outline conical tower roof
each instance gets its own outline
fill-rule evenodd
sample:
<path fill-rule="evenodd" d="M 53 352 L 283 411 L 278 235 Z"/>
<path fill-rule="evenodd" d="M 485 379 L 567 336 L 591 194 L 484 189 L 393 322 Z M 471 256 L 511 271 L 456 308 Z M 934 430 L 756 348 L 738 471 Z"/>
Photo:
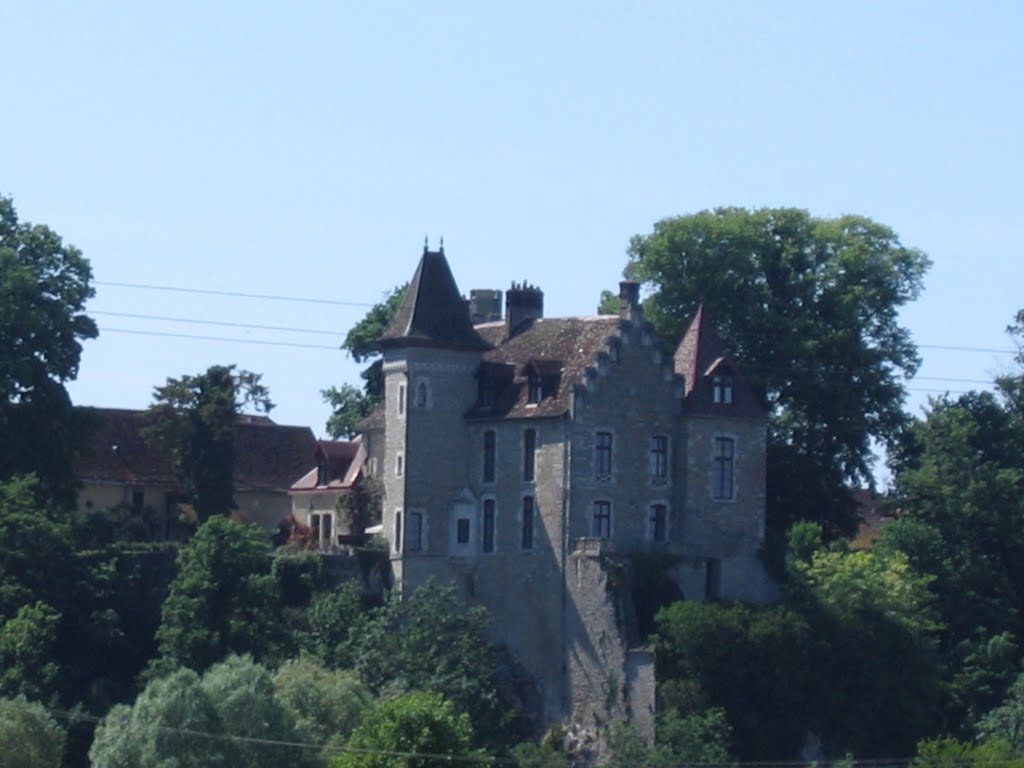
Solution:
<path fill-rule="evenodd" d="M 471 323 L 468 308 L 459 291 L 444 254 L 443 247 L 437 251 L 430 251 L 425 247 L 422 257 L 397 313 L 379 343 L 381 349 L 408 346 L 432 347 L 450 349 L 486 350 L 492 348 L 476 331 Z"/>

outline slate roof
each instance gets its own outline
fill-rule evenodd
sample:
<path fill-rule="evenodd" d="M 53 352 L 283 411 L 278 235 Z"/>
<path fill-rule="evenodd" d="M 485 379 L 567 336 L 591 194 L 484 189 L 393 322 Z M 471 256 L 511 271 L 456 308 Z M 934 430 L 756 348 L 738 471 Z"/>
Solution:
<path fill-rule="evenodd" d="M 379 342 L 381 348 L 400 346 L 436 347 L 450 349 L 485 350 L 489 346 L 478 334 L 471 323 L 468 308 L 459 291 L 442 249 L 436 252 L 425 249 L 415 274 L 393 320 Z"/>
<path fill-rule="evenodd" d="M 492 385 L 495 395 L 493 405 L 486 405 L 482 399 L 466 414 L 469 419 L 511 418 L 537 418 L 561 416 L 571 408 L 573 386 L 585 384 L 587 369 L 597 367 L 599 353 L 608 351 L 610 337 L 618 335 L 621 319 L 617 316 L 543 318 L 530 321 L 512 338 L 505 340 L 506 329 L 504 322 L 493 322 L 477 326 L 478 333 L 494 348 L 484 353 L 479 372 L 481 391 Z M 531 374 L 541 377 L 544 385 L 544 398 L 537 404 L 528 403 L 528 382 Z"/>
<path fill-rule="evenodd" d="M 674 356 L 675 372 L 685 377 L 684 412 L 693 415 L 705 415 L 747 417 L 766 416 L 766 409 L 754 392 L 749 382 L 732 359 L 727 348 L 715 331 L 708 319 L 703 304 L 701 304 L 676 350 Z M 716 373 L 729 374 L 733 381 L 733 401 L 729 404 L 713 403 L 712 380 Z"/>
<path fill-rule="evenodd" d="M 169 447 L 145 440 L 143 429 L 150 421 L 149 411 L 121 409 L 88 409 L 95 414 L 98 426 L 89 443 L 75 462 L 76 475 L 83 481 L 100 484 L 119 484 L 152 487 L 180 487 L 180 482 L 175 473 Z M 310 428 L 277 424 L 267 417 L 241 416 L 235 427 L 235 488 L 240 491 L 263 490 L 287 490 L 295 479 L 306 471 L 316 448 L 316 441 Z"/>

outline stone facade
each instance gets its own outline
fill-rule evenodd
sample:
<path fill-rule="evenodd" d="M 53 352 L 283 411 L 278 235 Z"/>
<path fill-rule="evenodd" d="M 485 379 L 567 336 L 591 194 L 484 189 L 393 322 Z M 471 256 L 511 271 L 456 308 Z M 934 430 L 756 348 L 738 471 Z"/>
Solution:
<path fill-rule="evenodd" d="M 651 659 L 637 634 L 626 582 L 630 555 L 657 551 L 671 556 L 672 574 L 686 599 L 731 598 L 767 601 L 774 591 L 758 560 L 764 529 L 765 412 L 700 312 L 673 356 L 660 348 L 640 310 L 637 284 L 623 283 L 619 315 L 550 319 L 543 317 L 543 294 L 535 286 L 515 285 L 506 293 L 506 318 L 473 325 L 442 251 L 425 251 L 400 309 L 382 341 L 386 400 L 362 428 L 367 467 L 382 479 L 385 494 L 383 532 L 389 544 L 394 582 L 410 590 L 431 579 L 456 582 L 467 599 L 489 608 L 496 640 L 506 645 L 538 685 L 541 724 L 564 722 L 595 732 L 613 718 L 627 717 L 646 734 L 653 735 L 654 679 Z"/>

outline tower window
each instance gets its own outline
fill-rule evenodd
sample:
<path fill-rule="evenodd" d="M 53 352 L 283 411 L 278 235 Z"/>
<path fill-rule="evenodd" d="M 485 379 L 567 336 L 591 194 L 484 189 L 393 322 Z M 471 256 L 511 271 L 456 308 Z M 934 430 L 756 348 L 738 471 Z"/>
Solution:
<path fill-rule="evenodd" d="M 663 542 L 667 540 L 667 507 L 665 504 L 657 503 L 650 506 L 650 529 L 652 541 L 659 542 Z"/>
<path fill-rule="evenodd" d="M 612 474 L 612 432 L 598 432 L 596 435 L 594 465 L 595 479 L 599 481 L 610 481 Z"/>
<path fill-rule="evenodd" d="M 522 514 L 521 547 L 524 550 L 532 550 L 534 537 L 534 517 L 535 505 L 533 496 L 524 496 L 522 502 Z"/>
<path fill-rule="evenodd" d="M 422 512 L 411 511 L 406 514 L 406 525 L 404 547 L 404 552 L 418 552 L 422 551 Z"/>
<path fill-rule="evenodd" d="M 653 484 L 658 485 L 662 485 L 666 483 L 668 478 L 668 437 L 665 435 L 653 435 L 650 440 L 649 469 L 650 478 Z"/>
<path fill-rule="evenodd" d="M 533 482 L 535 475 L 536 430 L 531 429 L 526 429 L 523 434 L 523 481 L 528 482 Z"/>
<path fill-rule="evenodd" d="M 485 553 L 491 553 L 495 551 L 495 499 L 484 499 L 482 529 L 482 551 Z"/>
<path fill-rule="evenodd" d="M 715 437 L 713 448 L 713 462 L 712 497 L 719 500 L 730 500 L 734 498 L 734 439 L 726 437 Z"/>
<path fill-rule="evenodd" d="M 486 430 L 484 434 L 483 461 L 483 482 L 492 484 L 495 480 L 496 468 L 496 433 L 492 430 Z"/>
<path fill-rule="evenodd" d="M 398 387 L 397 402 L 397 414 L 399 417 L 404 416 L 405 412 L 406 390 L 405 384 L 400 384 Z"/>
<path fill-rule="evenodd" d="M 611 503 L 608 501 L 601 500 L 594 502 L 591 524 L 591 537 L 601 539 L 611 539 Z"/>
<path fill-rule="evenodd" d="M 428 388 L 426 382 L 421 381 L 417 385 L 415 402 L 417 407 L 424 408 L 428 406 Z"/>

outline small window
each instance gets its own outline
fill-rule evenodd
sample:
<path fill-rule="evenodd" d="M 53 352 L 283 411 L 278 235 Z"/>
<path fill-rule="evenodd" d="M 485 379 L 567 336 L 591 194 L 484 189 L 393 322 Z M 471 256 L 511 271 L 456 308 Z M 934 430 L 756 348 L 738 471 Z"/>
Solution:
<path fill-rule="evenodd" d="M 470 540 L 470 520 L 467 518 L 458 518 L 456 522 L 456 540 L 458 544 L 468 544 Z"/>
<path fill-rule="evenodd" d="M 543 398 L 543 381 L 541 376 L 534 374 L 529 377 L 528 388 L 528 403 L 533 404 L 540 403 Z"/>
<path fill-rule="evenodd" d="M 494 430 L 486 430 L 484 434 L 483 461 L 483 482 L 492 484 L 495 480 L 496 458 L 496 436 Z"/>
<path fill-rule="evenodd" d="M 132 491 L 132 498 L 131 505 L 133 510 L 137 513 L 142 511 L 144 506 L 145 494 L 144 489 L 136 489 Z"/>
<path fill-rule="evenodd" d="M 596 480 L 605 482 L 610 481 L 612 474 L 612 432 L 598 432 L 596 435 L 594 464 L 595 478 Z"/>
<path fill-rule="evenodd" d="M 721 594 L 721 560 L 714 558 L 707 560 L 706 564 L 705 583 L 705 600 L 716 600 L 720 598 Z"/>
<path fill-rule="evenodd" d="M 532 550 L 534 537 L 534 527 L 535 505 L 533 496 L 524 496 L 522 502 L 522 515 L 521 548 L 524 550 Z"/>
<path fill-rule="evenodd" d="M 479 385 L 479 398 L 481 406 L 487 408 L 492 407 L 496 404 L 497 398 L 497 386 L 491 381 L 482 379 Z"/>
<path fill-rule="evenodd" d="M 329 466 L 327 460 L 322 456 L 318 458 L 317 474 L 318 472 L 317 481 L 317 486 L 324 487 L 328 485 L 329 481 L 328 472 L 329 474 Z"/>
<path fill-rule="evenodd" d="M 418 552 L 422 551 L 422 512 L 409 511 L 406 516 L 406 527 L 404 545 L 404 552 Z"/>
<path fill-rule="evenodd" d="M 416 391 L 416 406 L 420 408 L 425 408 L 428 404 L 428 388 L 426 382 L 420 382 L 418 383 Z"/>
<path fill-rule="evenodd" d="M 401 453 L 397 453 L 396 456 L 395 472 L 397 477 L 404 477 L 404 455 Z"/>
<path fill-rule="evenodd" d="M 406 392 L 406 388 L 405 384 L 401 384 L 398 386 L 397 409 L 398 416 L 404 416 L 405 410 Z"/>
<path fill-rule="evenodd" d="M 601 539 L 611 539 L 611 502 L 602 500 L 594 502 L 592 519 L 591 524 L 591 537 Z"/>
<path fill-rule="evenodd" d="M 482 544 L 482 551 L 485 553 L 493 553 L 495 549 L 495 503 L 494 499 L 485 499 L 483 509 Z"/>
<path fill-rule="evenodd" d="M 332 544 L 332 527 L 333 519 L 331 514 L 324 514 L 322 517 L 322 524 L 320 542 L 323 546 L 328 546 Z"/>
<path fill-rule="evenodd" d="M 712 497 L 718 500 L 730 500 L 734 498 L 734 442 L 732 438 L 724 437 L 714 437 L 713 460 Z"/>
<path fill-rule="evenodd" d="M 663 542 L 667 540 L 667 505 L 659 503 L 657 504 L 652 504 L 650 508 L 650 528 L 652 541 L 659 542 Z"/>
<path fill-rule="evenodd" d="M 712 384 L 713 402 L 720 404 L 731 404 L 733 401 L 733 376 L 726 374 L 718 374 L 713 377 Z"/>
<path fill-rule="evenodd" d="M 662 485 L 666 483 L 668 478 L 668 437 L 665 435 L 653 435 L 650 441 L 649 466 L 650 479 L 654 485 Z"/>
<path fill-rule="evenodd" d="M 394 537 L 393 548 L 396 553 L 402 552 L 402 514 L 401 510 L 396 510 L 394 516 Z"/>
<path fill-rule="evenodd" d="M 536 430 L 528 429 L 523 432 L 523 481 L 528 482 L 534 481 L 535 473 Z"/>

